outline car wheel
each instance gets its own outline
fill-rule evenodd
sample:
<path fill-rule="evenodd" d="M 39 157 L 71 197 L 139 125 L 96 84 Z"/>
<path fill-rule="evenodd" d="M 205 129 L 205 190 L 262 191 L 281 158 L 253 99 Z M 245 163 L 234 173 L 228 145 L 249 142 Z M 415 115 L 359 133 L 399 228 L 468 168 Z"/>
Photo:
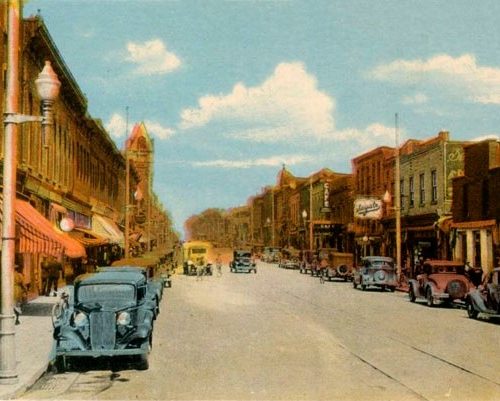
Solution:
<path fill-rule="evenodd" d="M 380 288 L 382 292 L 385 292 L 386 288 L 385 284 L 384 286 L 383 284 Z"/>
<path fill-rule="evenodd" d="M 366 289 L 366 286 L 361 280 L 360 284 L 362 292 L 363 291 L 367 290 Z"/>
<path fill-rule="evenodd" d="M 357 284 L 355 280 L 352 281 L 353 285 L 353 288 L 356 289 L 357 288 Z"/>
<path fill-rule="evenodd" d="M 476 319 L 478 317 L 479 313 L 474 307 L 475 306 L 471 303 L 473 302 L 469 300 L 467 302 L 467 311 L 468 317 L 472 319 Z"/>
<path fill-rule="evenodd" d="M 409 298 L 410 302 L 414 302 L 413 303 L 416 301 L 416 297 L 412 286 L 410 286 L 408 294 L 409 294 Z"/>
<path fill-rule="evenodd" d="M 432 294 L 432 291 L 429 287 L 426 292 L 426 296 L 427 306 L 432 307 L 434 306 L 434 302 Z"/>
<path fill-rule="evenodd" d="M 56 373 L 62 373 L 66 372 L 67 368 L 67 361 L 65 356 L 57 356 L 54 362 L 53 367 Z"/>

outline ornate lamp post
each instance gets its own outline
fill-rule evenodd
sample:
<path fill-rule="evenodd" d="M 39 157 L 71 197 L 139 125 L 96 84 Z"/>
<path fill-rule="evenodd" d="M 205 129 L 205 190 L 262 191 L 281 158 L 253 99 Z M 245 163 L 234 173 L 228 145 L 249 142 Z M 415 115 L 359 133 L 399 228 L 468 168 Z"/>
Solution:
<path fill-rule="evenodd" d="M 307 243 L 306 235 L 307 221 L 308 214 L 307 212 L 304 208 L 301 214 L 303 219 L 304 231 L 304 241 L 306 245 Z M 310 245 L 310 238 L 309 241 L 309 249 L 311 248 Z"/>
<path fill-rule="evenodd" d="M 367 234 L 366 234 L 362 237 L 363 245 L 363 256 L 366 257 L 367 255 L 367 246 L 370 240 Z"/>
<path fill-rule="evenodd" d="M 48 128 L 52 123 L 52 117 L 51 108 L 59 93 L 60 83 L 49 62 L 46 61 L 45 66 L 35 82 L 42 104 L 43 116 L 18 115 L 19 107 L 19 20 L 20 4 L 19 0 L 9 0 L 8 9 L 8 40 L 7 47 L 8 51 L 7 82 L 4 119 L 4 152 L 3 185 L 2 231 L 0 322 L 0 384 L 11 384 L 18 381 L 16 366 L 15 323 L 13 292 L 14 282 L 15 244 L 16 237 L 15 226 L 15 207 L 17 163 L 17 140 L 18 124 L 29 122 L 41 122 L 44 146 L 48 146 Z"/>

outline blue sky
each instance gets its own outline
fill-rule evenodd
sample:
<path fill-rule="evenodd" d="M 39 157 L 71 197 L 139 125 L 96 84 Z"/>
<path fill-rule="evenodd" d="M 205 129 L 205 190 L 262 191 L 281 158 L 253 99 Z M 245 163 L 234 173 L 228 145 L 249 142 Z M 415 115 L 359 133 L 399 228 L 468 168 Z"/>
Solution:
<path fill-rule="evenodd" d="M 500 129 L 500 23 L 500 1 L 318 1 L 274 1 L 50 0 L 31 0 L 25 5 L 24 16 L 34 14 L 39 9 L 60 52 L 89 101 L 89 114 L 102 120 L 120 148 L 125 138 L 127 106 L 129 111 L 129 131 L 135 122 L 144 121 L 155 142 L 154 189 L 173 217 L 177 228 L 181 230 L 185 219 L 210 207 L 226 208 L 240 205 L 266 185 L 272 184 L 283 163 L 297 176 L 306 176 L 325 166 L 340 172 L 350 172 L 352 158 L 379 145 L 394 146 L 394 114 L 399 113 L 401 140 L 429 138 L 444 129 L 450 131 L 452 140 L 472 140 L 488 136 L 498 136 Z"/>

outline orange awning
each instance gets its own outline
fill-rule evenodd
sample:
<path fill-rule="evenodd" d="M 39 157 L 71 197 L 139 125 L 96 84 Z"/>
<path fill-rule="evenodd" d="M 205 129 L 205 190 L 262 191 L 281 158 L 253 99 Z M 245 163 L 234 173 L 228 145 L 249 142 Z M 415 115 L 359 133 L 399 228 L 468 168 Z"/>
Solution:
<path fill-rule="evenodd" d="M 79 242 L 85 247 L 101 246 L 109 243 L 108 239 L 101 236 L 90 230 L 78 227 L 76 227 L 70 232 L 70 236 Z"/>
<path fill-rule="evenodd" d="M 16 222 L 19 228 L 19 248 L 16 250 L 21 253 L 43 253 L 49 255 L 58 256 L 62 253 L 71 258 L 77 258 L 86 256 L 85 248 L 77 241 L 71 238 L 67 233 L 59 232 L 53 227 L 52 223 L 48 220 L 29 203 L 16 198 L 15 202 L 16 218 Z"/>

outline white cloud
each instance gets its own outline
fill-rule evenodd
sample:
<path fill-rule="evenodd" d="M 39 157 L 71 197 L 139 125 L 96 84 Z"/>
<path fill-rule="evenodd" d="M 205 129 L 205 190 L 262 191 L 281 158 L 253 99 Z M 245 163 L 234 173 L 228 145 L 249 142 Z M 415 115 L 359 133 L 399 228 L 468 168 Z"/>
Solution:
<path fill-rule="evenodd" d="M 391 81 L 395 83 L 406 85 L 427 82 L 437 87 L 458 90 L 464 93 L 472 102 L 500 104 L 500 68 L 482 66 L 478 65 L 475 56 L 470 54 L 465 54 L 455 58 L 445 54 L 440 54 L 426 60 L 396 60 L 388 64 L 383 64 L 376 67 L 368 74 L 371 78 L 383 81 Z"/>
<path fill-rule="evenodd" d="M 494 134 L 494 133 L 492 134 L 487 134 L 471 139 L 471 141 L 476 142 L 478 142 L 489 139 L 500 140 L 500 138 L 499 134 Z"/>
<path fill-rule="evenodd" d="M 361 151 L 376 147 L 385 145 L 386 146 L 395 146 L 395 127 L 389 127 L 379 123 L 375 123 L 368 126 L 364 129 L 359 129 L 351 128 L 338 131 L 333 139 L 339 141 L 343 141 L 352 145 L 359 146 Z M 399 133 L 400 137 L 404 136 L 404 132 L 400 129 Z"/>
<path fill-rule="evenodd" d="M 159 39 L 154 39 L 143 43 L 131 42 L 127 43 L 128 57 L 125 59 L 137 65 L 136 72 L 142 75 L 163 74 L 171 72 L 180 67 L 181 63 L 180 59 L 173 53 L 168 51 L 164 43 Z"/>
<path fill-rule="evenodd" d="M 108 132 L 110 133 L 111 137 L 116 138 L 121 138 L 125 136 L 126 134 L 126 119 L 121 115 L 117 113 L 114 113 L 108 122 L 105 127 Z"/>
<path fill-rule="evenodd" d="M 114 113 L 108 122 L 105 127 L 110 134 L 113 138 L 120 138 L 124 137 L 130 133 L 125 131 L 127 131 L 127 123 L 125 117 L 118 113 Z M 144 122 L 150 135 L 162 140 L 171 137 L 175 132 L 173 129 L 163 126 L 159 123 L 154 121 L 149 120 L 145 120 Z"/>
<path fill-rule="evenodd" d="M 144 121 L 148 131 L 151 135 L 163 140 L 168 138 L 175 134 L 174 130 L 170 128 L 162 126 L 160 123 L 154 121 L 148 120 Z"/>
<path fill-rule="evenodd" d="M 281 63 L 275 69 L 272 75 L 259 86 L 247 87 L 242 83 L 236 83 L 231 93 L 218 95 L 208 95 L 199 99 L 198 107 L 182 110 L 180 128 L 187 129 L 204 126 L 212 122 L 236 122 L 245 124 L 246 128 L 239 132 L 232 132 L 231 136 L 246 140 L 271 141 L 294 137 L 310 137 L 321 138 L 331 133 L 335 127 L 333 116 L 335 105 L 334 99 L 318 89 L 316 78 L 307 72 L 304 65 L 299 62 L 292 63 Z"/>
<path fill-rule="evenodd" d="M 231 169 L 236 168 L 244 169 L 252 167 L 263 166 L 274 167 L 284 165 L 291 166 L 310 161 L 312 157 L 305 155 L 283 155 L 281 156 L 275 156 L 264 158 L 241 160 L 226 160 L 222 159 L 196 162 L 193 162 L 193 166 L 198 167 L 210 167 L 227 168 Z"/>
<path fill-rule="evenodd" d="M 403 105 L 404 104 L 411 105 L 420 105 L 428 102 L 428 98 L 425 94 L 421 93 L 416 93 L 415 95 L 411 96 L 404 96 L 402 100 Z"/>

